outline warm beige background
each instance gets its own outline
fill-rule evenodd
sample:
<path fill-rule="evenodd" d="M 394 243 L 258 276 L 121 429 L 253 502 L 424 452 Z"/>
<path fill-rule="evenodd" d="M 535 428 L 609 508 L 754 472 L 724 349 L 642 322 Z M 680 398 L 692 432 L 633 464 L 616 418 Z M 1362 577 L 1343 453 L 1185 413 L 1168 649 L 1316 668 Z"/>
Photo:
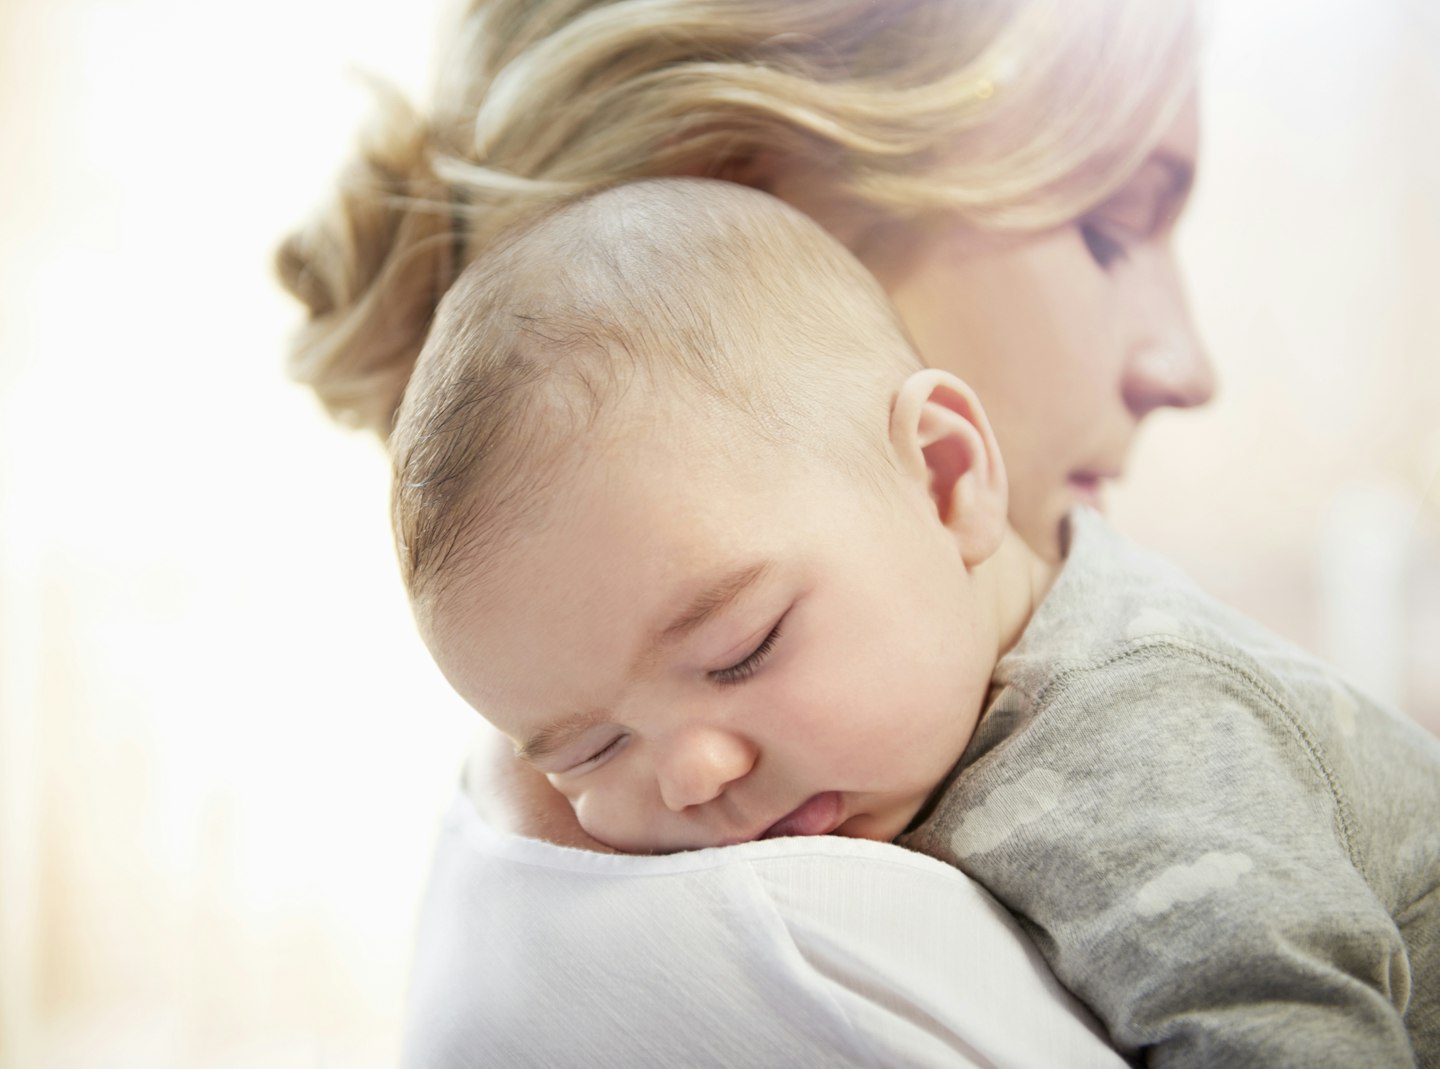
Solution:
<path fill-rule="evenodd" d="M 1155 419 L 1113 513 L 1125 529 L 1179 559 L 1212 591 L 1339 663 L 1362 682 L 1440 731 L 1440 10 L 1426 0 L 1220 0 L 1215 5 L 1204 83 L 1205 153 L 1194 209 L 1180 236 L 1197 315 L 1222 377 L 1217 402 L 1204 412 Z"/>
<path fill-rule="evenodd" d="M 437 814 L 447 799 L 471 721 L 434 675 L 411 633 L 390 559 L 379 450 L 326 426 L 307 397 L 279 377 L 280 346 L 296 314 L 267 276 L 277 234 L 315 199 L 338 162 L 365 98 L 345 77 L 352 63 L 420 84 L 434 0 L 384 6 L 328 0 L 262 0 L 227 7 L 162 0 L 9 0 L 0 6 L 0 745 L 0 1064 L 9 1069 L 379 1067 L 393 1064 L 410 926 Z M 1218 0 L 1210 50 L 1205 165 L 1182 245 L 1199 313 L 1225 381 L 1206 414 L 1156 419 L 1114 513 L 1120 525 L 1180 558 L 1207 586 L 1318 650 L 1440 728 L 1440 449 L 1440 20 L 1428 0 Z"/>

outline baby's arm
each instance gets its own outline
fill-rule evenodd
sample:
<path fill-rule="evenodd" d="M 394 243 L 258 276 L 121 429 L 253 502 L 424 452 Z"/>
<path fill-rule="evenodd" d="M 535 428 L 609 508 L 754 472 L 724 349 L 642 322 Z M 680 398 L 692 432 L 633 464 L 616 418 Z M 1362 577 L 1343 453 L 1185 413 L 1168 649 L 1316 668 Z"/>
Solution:
<path fill-rule="evenodd" d="M 952 860 L 985 884 L 1024 921 L 1059 978 L 1098 1013 L 1122 1052 L 1143 1052 L 1152 1066 L 1414 1066 L 1402 1015 L 1410 990 L 1408 960 L 1396 925 L 1361 874 L 1344 807 L 1309 741 L 1284 710 L 1244 679 L 1226 677 L 1218 687 L 1214 665 L 1182 656 L 1140 657 L 1108 668 L 1102 689 L 1077 676 L 1060 687 L 1037 720 L 966 769 L 937 816 L 913 837 L 913 845 Z"/>

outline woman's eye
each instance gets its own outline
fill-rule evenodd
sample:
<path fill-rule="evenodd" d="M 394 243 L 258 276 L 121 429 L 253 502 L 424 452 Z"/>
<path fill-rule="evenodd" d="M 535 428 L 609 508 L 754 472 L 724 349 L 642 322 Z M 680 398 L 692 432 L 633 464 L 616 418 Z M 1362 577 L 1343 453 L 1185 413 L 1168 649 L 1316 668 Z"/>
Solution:
<path fill-rule="evenodd" d="M 1082 222 L 1079 227 L 1082 238 L 1090 255 L 1100 268 L 1108 268 L 1127 254 L 1124 242 L 1109 234 L 1100 226 L 1091 222 Z"/>
<path fill-rule="evenodd" d="M 726 668 L 710 672 L 711 679 L 720 684 L 733 684 L 741 682 L 751 677 L 770 654 L 780 636 L 784 617 L 782 617 L 755 649 L 739 662 Z"/>

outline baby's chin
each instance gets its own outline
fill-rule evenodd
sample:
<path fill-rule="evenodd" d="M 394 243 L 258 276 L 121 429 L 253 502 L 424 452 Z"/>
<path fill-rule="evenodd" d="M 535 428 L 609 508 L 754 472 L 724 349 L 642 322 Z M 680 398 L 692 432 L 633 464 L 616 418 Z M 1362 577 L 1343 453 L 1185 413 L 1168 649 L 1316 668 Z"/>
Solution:
<path fill-rule="evenodd" d="M 848 838 L 861 839 L 878 842 L 892 842 L 904 832 L 915 814 L 913 812 L 907 815 L 888 818 L 883 818 L 862 814 L 847 821 L 834 831 L 834 835 Z"/>
<path fill-rule="evenodd" d="M 657 839 L 636 839 L 628 836 L 611 834 L 604 829 L 588 826 L 582 821 L 580 823 L 583 831 L 601 847 L 608 851 L 635 856 L 652 856 L 672 854 L 707 848 L 725 844 L 696 841 L 692 842 L 685 841 L 675 842 L 664 841 Z"/>

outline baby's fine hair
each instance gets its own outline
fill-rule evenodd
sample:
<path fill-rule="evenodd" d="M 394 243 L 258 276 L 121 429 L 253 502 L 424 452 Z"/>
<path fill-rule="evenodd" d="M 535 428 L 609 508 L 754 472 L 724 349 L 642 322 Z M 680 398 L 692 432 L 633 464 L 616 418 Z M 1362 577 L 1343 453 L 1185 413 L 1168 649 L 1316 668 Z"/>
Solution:
<path fill-rule="evenodd" d="M 702 175 L 763 184 L 750 167 L 767 159 L 806 166 L 824 193 L 901 221 L 949 211 L 980 227 L 1025 231 L 1065 224 L 1096 205 L 1135 171 L 1192 92 L 1196 51 L 1193 0 L 456 0 L 430 104 L 419 110 L 390 95 L 340 181 L 333 202 L 285 242 L 278 257 L 281 280 L 307 307 L 310 319 L 291 346 L 290 373 L 313 388 L 334 416 L 386 435 L 437 302 L 461 269 L 517 220 L 560 200 L 648 176 Z"/>
<path fill-rule="evenodd" d="M 418 609 L 444 590 L 444 581 L 475 574 L 493 550 L 523 535 L 526 512 L 544 503 L 563 456 L 567 469 L 602 451 L 626 421 L 676 415 L 688 424 L 737 420 L 739 433 L 820 456 L 862 479 L 889 463 L 887 428 L 891 401 L 901 381 L 922 365 L 887 297 L 869 272 L 810 218 L 766 193 L 718 180 L 675 178 L 624 185 L 562 205 L 523 225 L 467 268 L 441 302 L 389 438 L 394 472 L 392 519 L 405 584 Z"/>

